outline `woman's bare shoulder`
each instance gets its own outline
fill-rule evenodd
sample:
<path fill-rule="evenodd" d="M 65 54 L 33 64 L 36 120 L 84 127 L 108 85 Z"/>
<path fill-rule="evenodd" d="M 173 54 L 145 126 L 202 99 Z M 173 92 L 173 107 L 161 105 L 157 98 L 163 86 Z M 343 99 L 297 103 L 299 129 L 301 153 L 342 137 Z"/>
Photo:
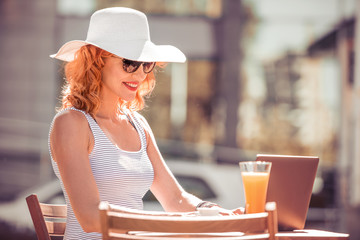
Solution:
<path fill-rule="evenodd" d="M 85 115 L 81 112 L 74 110 L 67 109 L 57 114 L 54 120 L 53 125 L 51 129 L 50 136 L 50 146 L 55 158 L 54 160 L 58 161 L 57 159 L 59 155 L 65 154 L 64 150 L 65 148 L 66 154 L 70 154 L 74 156 L 80 152 L 87 154 L 90 150 L 90 135 L 89 126 Z"/>
<path fill-rule="evenodd" d="M 88 125 L 87 120 L 85 116 L 82 112 L 70 109 L 66 109 L 55 116 L 53 124 L 53 129 L 64 130 L 64 131 L 68 130 L 72 130 L 76 129 L 78 133 L 79 132 L 83 129 L 87 129 Z"/>

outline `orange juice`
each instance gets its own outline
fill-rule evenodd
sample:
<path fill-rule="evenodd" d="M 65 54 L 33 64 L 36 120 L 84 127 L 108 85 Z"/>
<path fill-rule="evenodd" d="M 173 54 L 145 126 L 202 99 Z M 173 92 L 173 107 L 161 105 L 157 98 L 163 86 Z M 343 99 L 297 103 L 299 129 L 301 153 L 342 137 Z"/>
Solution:
<path fill-rule="evenodd" d="M 269 172 L 242 172 L 242 177 L 244 189 L 245 193 L 246 205 L 245 209 L 246 213 L 253 213 L 264 212 L 266 199 L 267 190 L 269 178 Z"/>

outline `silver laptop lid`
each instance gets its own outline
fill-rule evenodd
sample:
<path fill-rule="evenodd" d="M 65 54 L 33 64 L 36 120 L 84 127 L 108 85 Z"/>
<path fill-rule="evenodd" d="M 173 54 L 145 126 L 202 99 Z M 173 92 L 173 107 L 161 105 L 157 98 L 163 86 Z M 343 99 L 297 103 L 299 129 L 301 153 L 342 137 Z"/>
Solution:
<path fill-rule="evenodd" d="M 267 196 L 267 202 L 273 201 L 277 203 L 277 207 L 279 228 L 283 230 L 304 229 L 305 224 L 313 187 L 319 160 L 319 158 L 314 156 L 300 156 L 278 155 L 274 155 L 258 154 L 256 160 L 272 162 L 272 166 L 269 181 Z"/>

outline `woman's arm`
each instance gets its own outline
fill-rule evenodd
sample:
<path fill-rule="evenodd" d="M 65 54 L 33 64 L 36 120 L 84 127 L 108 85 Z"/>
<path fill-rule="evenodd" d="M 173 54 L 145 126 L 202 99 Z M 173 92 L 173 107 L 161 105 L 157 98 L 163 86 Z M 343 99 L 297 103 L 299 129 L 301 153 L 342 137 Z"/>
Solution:
<path fill-rule="evenodd" d="M 98 190 L 91 169 L 88 156 L 93 146 L 93 137 L 87 121 L 84 115 L 78 111 L 68 110 L 57 116 L 54 122 L 50 135 L 50 147 L 53 159 L 57 162 L 61 177 L 75 215 L 78 221 L 85 232 L 100 232 L 100 220 L 98 211 L 98 207 L 100 200 Z"/>
<path fill-rule="evenodd" d="M 197 205 L 202 201 L 193 195 L 186 192 L 180 185 L 177 181 L 172 173 L 169 169 L 164 160 L 156 144 L 154 136 L 151 129 L 146 120 L 142 116 L 138 115 L 142 121 L 143 125 L 145 129 L 147 140 L 147 152 L 154 169 L 154 180 L 151 189 L 152 192 L 161 204 L 165 211 L 172 212 L 184 212 L 195 211 Z"/>
<path fill-rule="evenodd" d="M 144 125 L 148 143 L 147 150 L 148 155 L 152 163 L 154 170 L 154 181 L 151 187 L 151 190 L 161 204 L 165 211 L 174 212 L 180 212 L 195 211 L 197 206 L 203 202 L 202 200 L 191 194 L 186 192 L 179 184 L 167 166 L 156 144 L 154 136 L 150 127 L 145 119 L 141 115 L 140 118 Z M 219 213 L 223 215 L 243 214 L 244 210 L 242 207 L 231 210 L 224 209 L 219 206 L 215 204 L 209 203 L 205 203 L 204 206 L 210 207 L 214 207 L 219 208 Z"/>

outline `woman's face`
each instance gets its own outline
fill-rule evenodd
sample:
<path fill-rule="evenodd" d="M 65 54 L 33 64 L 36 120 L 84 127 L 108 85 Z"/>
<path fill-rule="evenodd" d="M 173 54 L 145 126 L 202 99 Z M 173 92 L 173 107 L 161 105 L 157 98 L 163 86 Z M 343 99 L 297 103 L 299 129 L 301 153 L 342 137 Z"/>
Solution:
<path fill-rule="evenodd" d="M 109 57 L 105 59 L 105 65 L 102 71 L 102 80 L 103 84 L 102 91 L 103 95 L 109 96 L 108 94 L 112 95 L 117 98 L 120 98 L 125 101 L 131 101 L 135 98 L 137 90 L 141 84 L 145 79 L 147 75 L 143 70 L 142 64 L 136 71 L 132 73 L 128 73 L 123 70 L 123 63 L 121 58 L 113 57 Z"/>

